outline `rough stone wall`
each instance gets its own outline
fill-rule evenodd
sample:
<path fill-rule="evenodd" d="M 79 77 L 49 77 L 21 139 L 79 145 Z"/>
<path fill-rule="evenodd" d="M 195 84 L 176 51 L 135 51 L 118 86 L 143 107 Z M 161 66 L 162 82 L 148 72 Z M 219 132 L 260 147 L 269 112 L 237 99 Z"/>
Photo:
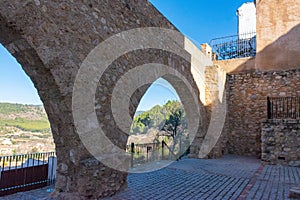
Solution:
<path fill-rule="evenodd" d="M 299 15 L 300 4 L 299 0 L 280 1 L 264 0 L 256 0 L 257 40 L 257 54 L 255 58 L 236 59 L 225 61 L 215 61 L 214 64 L 218 65 L 229 73 L 228 80 L 228 88 L 229 94 L 228 98 L 229 114 L 228 120 L 229 125 L 227 149 L 229 153 L 260 156 L 261 146 L 261 121 L 267 117 L 267 105 L 266 100 L 267 96 L 299 96 L 300 92 L 299 72 L 300 54 L 300 33 L 300 13 Z"/>
<path fill-rule="evenodd" d="M 87 150 L 80 139 L 75 126 L 72 114 L 72 98 L 74 82 L 80 66 L 86 57 L 95 47 L 106 39 L 118 33 L 135 28 L 148 27 L 160 27 L 175 30 L 177 29 L 146 0 L 103 0 L 55 1 L 37 0 L 27 1 L 17 0 L 13 1 L 3 0 L 0 6 L 0 42 L 9 50 L 32 80 L 43 102 L 49 118 L 55 143 L 58 160 L 57 177 L 54 195 L 59 198 L 68 199 L 85 199 L 90 198 L 94 199 L 111 195 L 126 186 L 126 173 L 111 169 L 94 158 Z M 113 122 L 109 104 L 111 97 L 112 89 L 120 76 L 129 70 L 145 62 L 156 62 L 167 65 L 181 73 L 188 81 L 199 99 L 198 105 L 202 105 L 200 99 L 205 99 L 199 88 L 203 88 L 203 80 L 197 78 L 198 70 L 202 70 L 199 77 L 203 77 L 205 64 L 212 63 L 196 48 L 182 36 L 181 40 L 173 41 L 180 51 L 188 51 L 190 64 L 171 53 L 155 49 L 150 49 L 140 52 L 131 52 L 121 57 L 111 64 L 99 81 L 95 98 L 98 121 L 104 128 L 112 142 L 120 147 L 125 147 L 127 136 L 118 130 Z M 149 85 L 144 85 L 135 92 L 131 98 L 130 106 L 130 115 L 135 111 L 138 101 Z M 166 79 L 184 94 L 186 93 L 175 80 L 166 76 Z M 191 95 L 183 95 L 183 101 L 188 101 Z M 199 125 L 207 124 L 204 118 Z M 187 106 L 186 110 L 190 112 L 194 111 Z M 205 108 L 202 112 L 205 118 Z"/>
<path fill-rule="evenodd" d="M 292 166 L 300 167 L 300 120 L 285 119 L 287 120 L 267 120 L 263 121 L 262 126 L 262 137 L 261 135 L 262 143 L 262 158 L 261 156 L 262 161 L 268 164 L 284 164 Z"/>
<path fill-rule="evenodd" d="M 228 101 L 229 123 L 228 142 L 227 144 L 228 152 L 234 154 L 260 156 L 261 151 L 261 121 L 267 118 L 267 96 L 275 97 L 286 96 L 300 96 L 300 69 L 294 69 L 296 70 L 279 71 L 259 72 L 241 73 L 228 75 L 229 93 Z"/>
<path fill-rule="evenodd" d="M 279 0 L 276 1 L 272 0 L 256 0 L 257 16 L 256 14 L 257 22 L 257 45 L 256 68 L 260 70 L 282 70 L 299 68 L 300 58 L 300 29 L 299 25 L 300 21 L 300 0 L 285 0 L 287 1 Z"/>

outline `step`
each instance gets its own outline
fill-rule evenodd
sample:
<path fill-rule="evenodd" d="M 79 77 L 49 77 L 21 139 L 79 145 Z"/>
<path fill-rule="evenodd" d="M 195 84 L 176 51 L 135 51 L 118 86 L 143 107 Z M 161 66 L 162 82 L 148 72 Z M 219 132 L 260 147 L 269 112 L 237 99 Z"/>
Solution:
<path fill-rule="evenodd" d="M 300 199 L 300 187 L 294 187 L 290 189 L 289 192 L 289 197 L 291 198 L 295 198 Z"/>

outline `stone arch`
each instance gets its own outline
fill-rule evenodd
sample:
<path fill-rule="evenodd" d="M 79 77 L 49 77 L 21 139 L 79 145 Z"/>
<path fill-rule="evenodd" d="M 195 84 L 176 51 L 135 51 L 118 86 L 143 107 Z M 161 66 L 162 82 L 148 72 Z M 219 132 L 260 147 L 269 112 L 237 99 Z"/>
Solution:
<path fill-rule="evenodd" d="M 67 94 L 62 86 L 67 86 L 68 83 L 62 83 L 63 79 L 61 74 L 53 66 L 61 64 L 59 61 L 47 62 L 45 59 L 48 55 L 41 55 L 47 50 L 42 47 L 38 47 L 38 44 L 34 44 L 34 42 L 42 42 L 33 40 L 38 38 L 32 38 L 34 35 L 28 35 L 28 30 L 23 30 L 31 28 L 28 24 L 22 27 L 20 18 L 19 20 L 10 19 L 11 16 L 4 16 L 8 13 L 3 12 L 3 9 L 13 9 L 14 7 L 7 4 L 7 2 L 3 2 L 1 6 L 0 19 L 0 43 L 14 56 L 33 83 L 38 92 L 40 98 L 44 105 L 50 124 L 55 146 L 58 162 L 57 178 L 56 185 L 59 191 L 68 191 L 72 190 L 72 185 L 68 186 L 66 185 L 72 181 L 68 176 L 68 172 L 78 161 L 71 148 L 80 142 L 78 136 L 74 135 L 75 131 L 71 114 L 71 103 L 67 101 L 72 96 Z M 36 17 L 34 12 L 30 15 L 30 9 L 24 10 L 24 13 L 31 16 L 29 20 Z M 73 187 L 74 195 L 79 197 L 78 192 Z M 71 70 L 66 72 L 72 74 Z M 81 150 L 79 145 L 77 148 Z"/>
<path fill-rule="evenodd" d="M 126 30 L 144 27 L 158 27 L 175 30 L 174 26 L 169 22 L 148 2 L 132 0 L 124 1 L 117 0 L 105 1 L 92 1 L 88 5 L 84 1 L 80 2 L 42 1 L 38 0 L 30 1 L 4 1 L 0 4 L 0 41 L 18 61 L 33 82 L 43 102 L 50 121 L 58 158 L 57 180 L 54 193 L 56 197 L 77 199 L 84 198 L 98 198 L 108 196 L 125 187 L 127 173 L 114 170 L 101 163 L 92 156 L 80 139 L 72 113 L 72 104 L 73 88 L 80 66 L 89 53 L 99 44 L 111 36 Z M 185 39 L 181 34 L 180 37 L 170 38 L 158 38 L 162 41 L 167 41 L 175 47 L 177 52 L 183 52 L 185 60 L 171 52 L 152 48 L 121 55 L 108 69 L 98 82 L 95 101 L 97 120 L 105 126 L 109 139 L 122 148 L 127 138 L 115 128 L 115 124 L 109 118 L 111 107 L 103 98 L 105 96 L 107 101 L 112 93 L 113 86 L 116 82 L 126 71 L 121 69 L 129 69 L 151 62 L 163 64 L 172 68 L 183 74 L 199 98 L 200 90 L 199 78 L 191 74 L 196 67 L 204 68 L 209 63 L 199 51 L 193 59 L 203 59 L 191 67 L 192 53 L 187 53 Z M 134 110 L 133 99 L 140 95 L 133 95 L 130 101 Z M 141 95 L 147 86 L 139 88 Z M 196 51 L 189 44 L 189 52 Z M 119 43 L 118 49 L 123 47 L 123 43 Z M 106 51 L 114 51 L 113 47 Z M 172 85 L 176 86 L 175 79 Z M 202 103 L 198 97 L 199 105 Z M 201 106 L 203 113 L 205 108 Z M 205 119 L 201 123 L 205 125 Z"/>
<path fill-rule="evenodd" d="M 65 159 L 67 153 L 65 152 L 66 148 L 65 148 L 67 141 L 62 134 L 66 130 L 71 128 L 65 126 L 66 122 L 68 119 L 64 117 L 64 113 L 68 113 L 67 108 L 64 104 L 64 99 L 61 94 L 59 88 L 50 68 L 43 62 L 39 55 L 39 52 L 35 48 L 23 35 L 23 30 L 18 27 L 15 23 L 10 21 L 6 18 L 0 14 L 0 42 L 16 59 L 20 64 L 22 68 L 31 80 L 37 90 L 39 96 L 44 105 L 50 123 L 52 134 L 54 140 L 58 163 Z"/>
<path fill-rule="evenodd" d="M 44 105 L 48 118 L 50 122 L 51 129 L 54 140 L 58 161 L 61 165 L 61 161 L 65 159 L 66 155 L 65 150 L 67 140 L 61 134 L 65 132 L 64 130 L 71 128 L 65 126 L 67 118 L 64 118 L 62 113 L 67 112 L 67 109 L 63 103 L 64 99 L 61 95 L 59 88 L 55 79 L 52 74 L 51 70 L 41 59 L 38 52 L 35 48 L 28 40 L 23 37 L 23 32 L 15 23 L 10 21 L 0 14 L 0 42 L 16 59 L 20 64 L 22 68 L 31 80 L 38 92 L 40 98 Z"/>
<path fill-rule="evenodd" d="M 187 126 L 188 135 L 189 143 L 183 142 L 184 144 L 180 150 L 182 151 L 176 153 L 183 153 L 190 148 L 192 143 L 196 136 L 200 134 L 204 134 L 205 129 L 205 125 L 203 123 L 204 119 L 207 115 L 203 104 L 198 101 L 196 96 L 193 97 L 190 86 L 186 79 L 180 75 L 176 74 L 176 70 L 170 70 L 170 66 L 165 65 L 157 63 L 151 63 L 135 67 L 135 70 L 139 70 L 139 73 L 144 70 L 146 70 L 141 68 L 152 67 L 160 68 L 158 73 L 153 74 L 146 74 L 152 77 L 143 84 L 143 83 L 134 91 L 130 97 L 125 97 L 127 98 L 123 103 L 125 104 L 119 104 L 120 106 L 125 108 L 129 106 L 128 112 L 132 122 L 138 107 L 145 97 L 146 92 L 155 84 L 156 84 L 157 80 L 162 79 L 169 84 L 166 89 L 171 86 L 172 93 L 176 93 L 177 98 L 173 99 L 163 99 L 167 101 L 173 100 L 178 101 L 182 104 L 185 114 Z M 172 163 L 171 162 L 164 165 L 153 166 L 145 171 L 130 172 L 133 173 L 143 173 L 158 170 Z M 165 97 L 163 93 L 155 93 L 159 96 Z M 148 94 L 147 99 L 152 99 Z M 160 83 L 161 86 L 164 87 L 164 83 Z M 128 92 L 122 89 L 120 90 L 124 91 L 124 94 Z M 121 86 L 123 82 L 119 80 Z M 154 127 L 155 128 L 160 128 L 162 127 Z M 118 82 L 116 86 L 118 88 Z M 115 97 L 119 99 L 119 96 Z M 134 139 L 130 140 L 134 142 Z M 129 144 L 127 140 L 127 145 Z M 127 94 L 130 95 L 130 92 Z M 180 154 L 176 155 L 181 156 Z"/>
<path fill-rule="evenodd" d="M 162 78 L 169 82 L 173 86 L 182 102 L 184 108 L 186 113 L 189 126 L 189 130 L 191 134 L 191 139 L 195 138 L 195 133 L 198 133 L 201 126 L 203 126 L 202 121 L 202 117 L 205 117 L 205 113 L 203 108 L 197 97 L 193 92 L 192 86 L 188 80 L 181 74 L 174 70 L 170 67 L 163 64 L 155 63 L 143 64 L 145 65 L 138 66 L 124 74 L 122 78 L 117 82 L 112 95 L 112 111 L 115 119 L 120 117 L 119 121 L 123 122 L 127 121 L 126 116 L 123 114 L 119 116 L 116 114 L 117 110 L 122 110 L 126 113 L 131 114 L 130 108 L 134 108 L 131 110 L 136 110 L 140 100 L 147 90 L 149 86 L 155 82 L 158 78 Z M 141 81 L 138 80 L 129 90 L 124 85 L 124 81 L 128 80 L 135 76 L 141 75 L 142 74 L 146 74 L 146 77 Z M 131 119 L 128 124 L 119 124 L 119 126 L 123 131 L 127 131 L 129 134 L 129 128 L 132 123 Z M 151 67 L 154 71 L 149 71 L 147 67 Z M 133 104 L 132 99 L 136 99 Z M 132 119 L 132 115 L 127 117 Z M 123 97 L 122 101 L 118 100 Z M 175 69 L 177 67 L 171 66 Z"/>
<path fill-rule="evenodd" d="M 205 107 L 194 94 L 192 94 L 193 89 L 190 87 L 195 87 L 194 83 L 189 81 L 183 77 L 177 74 L 172 72 L 172 70 L 168 70 L 168 72 L 164 74 L 164 68 L 168 66 L 160 64 L 154 64 L 161 66 L 161 74 L 156 74 L 156 79 L 149 84 L 146 84 L 136 90 L 140 92 L 134 92 L 130 99 L 129 107 L 136 109 L 141 99 L 144 95 L 149 87 L 159 78 L 165 79 L 175 90 L 184 108 L 186 115 L 188 127 L 190 141 L 193 142 L 196 136 L 205 135 L 206 124 L 204 124 L 207 116 Z M 138 101 L 132 102 L 132 99 L 139 99 Z M 175 68 L 177 67 L 171 66 Z"/>
<path fill-rule="evenodd" d="M 194 135 L 200 132 L 199 127 L 203 127 L 203 119 L 199 120 L 200 115 L 206 117 L 204 107 L 199 99 L 199 92 L 196 84 L 190 72 L 190 62 L 176 54 L 162 49 L 145 48 L 133 50 L 123 54 L 121 50 L 114 54 L 122 56 L 108 55 L 101 54 L 106 48 L 101 47 L 92 51 L 83 64 L 77 77 L 74 88 L 73 110 L 75 122 L 79 131 L 80 138 L 85 146 L 92 155 L 107 166 L 122 171 L 128 170 L 129 163 L 126 164 L 125 148 L 130 127 L 132 123 L 132 119 L 130 109 L 135 110 L 141 97 L 145 91 L 141 91 L 141 88 L 145 89 L 157 79 L 161 76 L 174 85 L 182 100 L 186 111 L 189 114 L 188 121 Z M 106 67 L 98 65 L 99 60 L 102 63 L 113 63 Z M 106 42 L 111 44 L 110 40 L 118 39 L 123 37 L 116 36 L 116 38 L 112 38 Z M 99 80 L 97 84 L 92 81 L 87 81 L 87 76 L 89 80 Z M 105 56 L 109 57 L 110 62 L 105 61 Z M 137 105 L 129 105 L 134 101 Z M 133 96 L 139 90 L 137 97 Z M 162 32 L 156 34 L 166 34 Z M 120 42 L 113 41 L 117 44 Z M 84 95 L 80 95 L 83 91 Z"/>
<path fill-rule="evenodd" d="M 14 25 L 6 20 L 0 15 L 0 43 L 15 57 L 17 61 L 21 64 L 22 68 L 32 81 L 37 90 L 40 97 L 44 105 L 47 114 L 50 121 L 52 131 L 56 146 L 59 149 L 61 143 L 57 137 L 59 128 L 59 124 L 56 123 L 60 117 L 59 109 L 55 105 L 61 100 L 59 96 L 59 91 L 57 85 L 54 80 L 49 69 L 43 64 L 34 48 L 21 36 L 21 31 L 16 29 Z"/>

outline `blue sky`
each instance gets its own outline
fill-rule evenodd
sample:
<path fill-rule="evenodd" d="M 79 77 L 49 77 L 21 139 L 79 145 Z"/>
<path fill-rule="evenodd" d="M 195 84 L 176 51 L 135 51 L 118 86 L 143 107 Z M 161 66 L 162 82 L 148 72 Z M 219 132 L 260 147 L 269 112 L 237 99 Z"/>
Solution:
<path fill-rule="evenodd" d="M 181 101 L 176 91 L 169 82 L 164 79 L 160 78 L 154 82 L 143 96 L 137 109 L 137 111 L 145 111 L 150 109 L 156 105 L 158 105 L 156 104 L 162 105 L 166 104 L 169 100 L 177 100 Z"/>
<path fill-rule="evenodd" d="M 27 104 L 42 104 L 35 88 L 30 78 L 26 75 L 21 66 L 11 54 L 1 45 L 0 48 L 0 102 L 20 103 Z"/>
<path fill-rule="evenodd" d="M 236 12 L 237 8 L 245 2 L 252 1 L 240 0 L 209 0 L 151 0 L 149 1 L 162 13 L 184 34 L 192 40 L 195 44 L 208 43 L 211 39 L 224 36 L 237 34 L 237 19 Z M 14 58 L 10 55 L 4 47 L 0 44 L 0 102 L 5 102 L 29 104 L 42 104 L 35 88 L 31 81 Z M 179 99 L 173 87 L 162 79 L 160 79 L 152 85 L 141 100 L 138 110 L 147 110 L 157 104 L 165 104 L 168 100 Z"/>

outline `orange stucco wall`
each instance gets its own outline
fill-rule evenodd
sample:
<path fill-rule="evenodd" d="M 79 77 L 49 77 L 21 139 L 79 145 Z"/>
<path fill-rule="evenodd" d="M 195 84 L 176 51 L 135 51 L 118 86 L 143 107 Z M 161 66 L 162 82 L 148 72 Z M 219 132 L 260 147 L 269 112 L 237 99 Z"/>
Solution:
<path fill-rule="evenodd" d="M 277 70 L 282 70 L 300 68 L 300 0 L 256 0 L 257 16 L 257 52 L 255 68 L 262 71 Z"/>

